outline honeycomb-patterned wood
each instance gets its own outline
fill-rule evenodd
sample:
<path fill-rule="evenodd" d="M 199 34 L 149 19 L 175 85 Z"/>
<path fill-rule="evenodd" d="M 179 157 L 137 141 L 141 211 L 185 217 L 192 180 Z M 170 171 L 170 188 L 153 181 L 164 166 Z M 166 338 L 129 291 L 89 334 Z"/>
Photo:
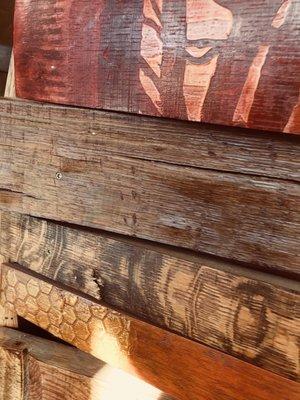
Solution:
<path fill-rule="evenodd" d="M 129 339 L 130 329 L 130 322 L 127 318 L 116 312 L 91 301 L 83 299 L 70 292 L 62 290 L 46 282 L 42 281 L 13 269 L 4 269 L 2 277 L 2 288 L 1 303 L 5 305 L 9 310 L 15 310 L 18 315 L 37 325 L 60 338 L 87 352 L 91 352 L 95 349 L 93 345 L 96 339 L 101 345 L 101 349 L 97 350 L 102 353 L 109 349 L 110 354 L 129 353 L 130 349 L 130 343 Z"/>
<path fill-rule="evenodd" d="M 219 400 L 248 400 L 254 398 L 258 400 L 269 400 L 272 393 L 272 399 L 297 400 L 300 394 L 300 385 L 294 382 L 204 346 L 143 322 L 131 318 L 85 298 L 6 265 L 2 267 L 1 302 L 10 309 L 14 310 L 21 316 L 81 349 L 114 366 L 132 373 L 165 392 L 180 399 Z"/>

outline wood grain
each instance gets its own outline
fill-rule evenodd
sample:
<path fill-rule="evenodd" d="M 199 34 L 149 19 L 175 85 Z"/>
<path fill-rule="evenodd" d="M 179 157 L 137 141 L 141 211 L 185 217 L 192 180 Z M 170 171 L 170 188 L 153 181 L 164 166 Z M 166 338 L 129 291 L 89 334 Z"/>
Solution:
<path fill-rule="evenodd" d="M 15 74 L 14 61 L 14 57 L 13 52 L 10 59 L 10 61 L 9 66 L 6 83 L 5 87 L 5 91 L 4 96 L 7 98 L 14 98 L 16 97 L 15 84 Z"/>
<path fill-rule="evenodd" d="M 0 110 L 1 132 L 10 129 L 20 132 L 26 131 L 26 135 L 34 139 L 36 135 L 46 131 L 55 145 L 60 147 L 59 153 L 75 159 L 85 159 L 91 161 L 97 161 L 101 155 L 109 154 L 168 163 L 221 171 L 256 175 L 300 181 L 300 143 L 299 138 L 291 135 L 270 134 L 266 132 L 181 121 L 177 121 L 118 113 L 58 106 L 31 102 L 2 100 L 0 102 Z"/>
<path fill-rule="evenodd" d="M 283 272 L 299 273 L 299 254 L 298 250 L 300 194 L 299 185 L 293 181 L 213 171 L 121 156 L 109 153 L 81 159 L 66 152 L 68 136 L 63 143 L 38 123 L 39 129 L 33 130 L 19 123 L 15 125 L 1 117 L 0 136 L 0 209 L 93 227 L 182 247 L 248 263 L 261 267 Z M 82 144 L 86 142 L 91 133 L 81 137 Z"/>
<path fill-rule="evenodd" d="M 251 270 L 210 258 L 173 251 L 169 249 L 102 233 L 95 233 L 68 227 L 23 215 L 1 212 L 0 217 L 0 247 L 5 259 L 17 263 L 59 283 L 65 284 L 123 311 L 157 325 L 163 327 L 295 380 L 299 372 L 298 346 L 300 323 L 300 302 L 299 283 Z"/>
<path fill-rule="evenodd" d="M 155 400 L 159 399 L 168 400 L 174 399 L 159 390 L 137 378 L 118 369 L 114 368 L 90 355 L 72 347 L 44 339 L 11 329 L 0 328 L 0 347 L 13 352 L 26 352 L 25 376 L 26 384 L 24 390 L 26 394 L 25 398 L 32 400 L 57 400 L 61 399 L 84 400 L 119 400 L 125 392 L 127 398 L 138 400 Z"/>
<path fill-rule="evenodd" d="M 23 360 L 23 356 L 22 352 L 18 351 L 11 351 L 0 346 L 0 400 L 23 400 L 23 379 L 24 371 Z"/>
<path fill-rule="evenodd" d="M 203 400 L 224 399 L 269 399 L 270 395 L 275 399 L 296 400 L 300 393 L 299 384 L 229 356 L 140 321 L 128 317 L 95 302 L 47 282 L 9 266 L 2 266 L 2 282 L 1 301 L 16 310 L 18 314 L 66 341 L 116 367 L 120 368 L 137 376 L 182 400 L 187 398 Z"/>
<path fill-rule="evenodd" d="M 300 5 L 298 0 L 249 1 L 245 0 L 181 0 L 176 2 L 168 0 L 137 0 L 112 2 L 104 0 L 94 0 L 92 6 L 88 1 L 50 0 L 16 0 L 15 37 L 17 96 L 46 101 L 175 118 L 293 133 L 300 133 L 299 95 L 300 81 L 300 51 L 299 41 Z"/>

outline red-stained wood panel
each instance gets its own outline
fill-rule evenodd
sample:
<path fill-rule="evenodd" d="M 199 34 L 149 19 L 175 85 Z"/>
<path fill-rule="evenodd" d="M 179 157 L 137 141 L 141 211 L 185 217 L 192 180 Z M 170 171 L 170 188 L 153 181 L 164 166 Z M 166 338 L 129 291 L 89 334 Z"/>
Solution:
<path fill-rule="evenodd" d="M 175 118 L 293 133 L 300 133 L 300 110 L 299 99 L 300 77 L 300 0 L 292 0 L 113 0 L 76 1 L 72 0 L 17 0 L 15 20 L 15 43 L 17 95 L 25 98 Z"/>

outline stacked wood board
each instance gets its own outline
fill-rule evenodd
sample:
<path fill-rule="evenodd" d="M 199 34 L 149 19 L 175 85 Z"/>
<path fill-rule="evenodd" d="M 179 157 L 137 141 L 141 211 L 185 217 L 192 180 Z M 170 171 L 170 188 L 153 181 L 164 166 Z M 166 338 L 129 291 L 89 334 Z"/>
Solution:
<path fill-rule="evenodd" d="M 247 2 L 202 0 L 173 2 L 168 0 L 71 2 L 64 0 L 17 1 L 15 19 L 15 56 L 17 93 L 22 98 L 108 109 L 104 111 L 47 104 L 0 98 L 0 325 L 13 328 L 0 328 L 0 379 L 3 399 L 31 399 L 114 400 L 118 399 L 239 400 L 262 399 L 297 400 L 300 395 L 299 370 L 300 296 L 299 276 L 300 178 L 299 137 L 281 132 L 299 133 L 299 39 L 296 34 L 300 16 L 299 2 L 292 0 L 273 2 Z M 240 127 L 213 125 L 185 120 L 207 121 Z M 20 331 L 29 322 L 31 335 Z M 153 117 L 117 112 L 149 114 Z M 48 341 L 36 335 L 48 335 Z"/>

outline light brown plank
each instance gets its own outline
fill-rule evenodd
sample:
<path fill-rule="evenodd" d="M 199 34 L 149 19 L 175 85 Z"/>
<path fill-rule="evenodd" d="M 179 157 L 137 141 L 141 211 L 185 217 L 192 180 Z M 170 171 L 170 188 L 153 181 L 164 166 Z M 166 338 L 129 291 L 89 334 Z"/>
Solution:
<path fill-rule="evenodd" d="M 279 135 L 239 128 L 231 128 L 214 125 L 178 121 L 94 110 L 66 107 L 31 102 L 2 100 L 0 102 L 0 116 L 1 126 L 0 131 L 3 135 L 9 128 L 20 133 L 25 131 L 27 140 L 35 140 L 37 134 L 46 134 L 50 137 L 58 154 L 75 159 L 85 159 L 89 161 L 97 161 L 103 155 L 109 153 L 114 155 L 159 161 L 177 165 L 183 165 L 207 169 L 272 177 L 300 181 L 300 138 L 289 135 Z"/>
<path fill-rule="evenodd" d="M 0 209 L 84 225 L 191 249 L 284 272 L 299 273 L 299 260 L 298 243 L 300 220 L 300 189 L 296 182 L 192 168 L 113 155 L 99 155 L 97 159 L 78 159 L 67 153 L 64 145 L 38 123 L 39 128 L 33 132 L 22 125 L 7 124 L 4 118 L 0 130 Z M 86 137 L 82 136 L 82 141 L 86 143 Z"/>
<path fill-rule="evenodd" d="M 0 347 L 0 400 L 23 400 L 24 381 L 23 380 L 24 373 L 23 356 L 22 352 L 18 351 L 11 351 L 4 348 Z"/>
<path fill-rule="evenodd" d="M 23 317 L 79 348 L 112 365 L 123 369 L 143 379 L 164 391 L 181 399 L 191 398 L 207 400 L 220 399 L 245 400 L 251 398 L 267 400 L 271 397 L 277 399 L 296 400 L 300 393 L 300 385 L 297 383 L 186 339 L 140 321 L 128 317 L 95 302 L 47 282 L 12 267 L 2 265 L 2 291 L 1 300 Z"/>
<path fill-rule="evenodd" d="M 0 241 L 1 251 L 7 260 L 17 263 L 38 273 L 89 295 L 96 299 L 102 299 L 106 304 L 163 327 L 293 379 L 297 377 L 299 369 L 299 354 L 297 350 L 299 337 L 300 321 L 300 301 L 299 284 L 295 281 L 281 278 L 203 256 L 184 253 L 144 242 L 129 239 L 115 235 L 85 231 L 22 215 L 2 212 L 0 216 Z"/>
<path fill-rule="evenodd" d="M 174 399 L 159 390 L 137 378 L 118 369 L 114 368 L 92 356 L 73 347 L 47 340 L 18 331 L 6 328 L 0 328 L 0 346 L 11 352 L 24 351 L 28 354 L 26 358 L 26 398 L 33 400 L 42 400 L 46 399 L 57 400 L 61 399 L 84 400 L 118 400 L 125 394 L 127 399 L 144 400 L 155 400 L 159 399 L 170 400 Z"/>

